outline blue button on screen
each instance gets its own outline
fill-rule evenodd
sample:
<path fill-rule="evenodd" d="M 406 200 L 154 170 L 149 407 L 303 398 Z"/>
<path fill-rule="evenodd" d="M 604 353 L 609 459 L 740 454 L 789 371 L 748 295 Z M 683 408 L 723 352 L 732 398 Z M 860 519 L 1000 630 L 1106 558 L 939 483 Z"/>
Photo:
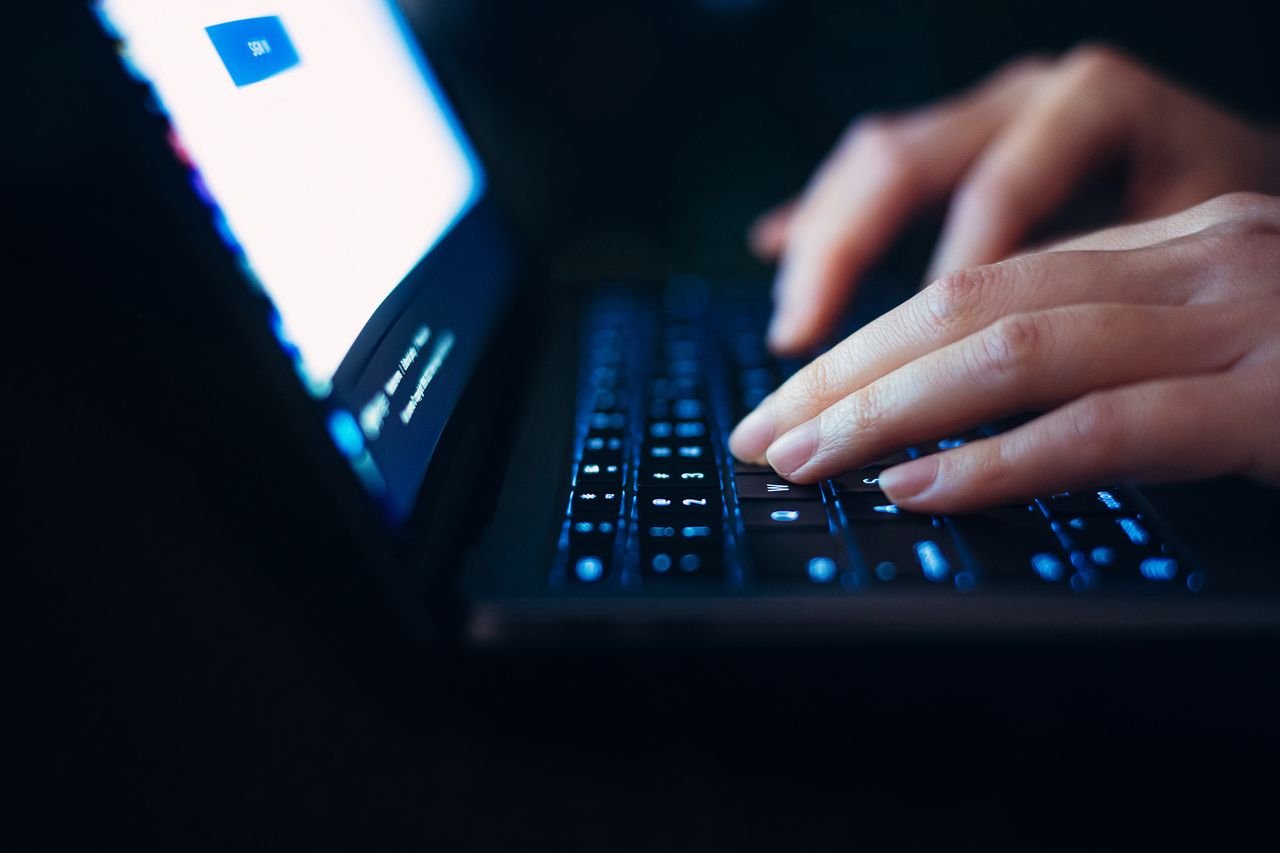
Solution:
<path fill-rule="evenodd" d="M 268 16 L 228 22 L 208 27 L 206 31 L 236 86 L 241 87 L 262 81 L 299 64 L 299 56 L 278 16 Z"/>

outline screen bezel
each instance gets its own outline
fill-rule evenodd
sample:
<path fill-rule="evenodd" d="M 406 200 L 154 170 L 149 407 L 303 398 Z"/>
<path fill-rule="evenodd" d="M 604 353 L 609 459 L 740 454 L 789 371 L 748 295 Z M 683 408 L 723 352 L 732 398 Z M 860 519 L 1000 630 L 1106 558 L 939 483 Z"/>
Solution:
<path fill-rule="evenodd" d="M 410 538 L 424 493 L 427 469 L 435 462 L 439 441 L 455 415 L 462 393 L 489 347 L 494 331 L 513 297 L 519 257 L 488 192 L 488 175 L 443 81 L 427 63 L 422 44 L 396 0 L 388 0 L 403 39 L 471 167 L 475 185 L 468 201 L 440 238 L 383 301 L 359 333 L 331 379 L 318 384 L 307 375 L 297 351 L 285 335 L 274 304 L 255 279 L 215 202 L 199 192 L 199 175 L 174 144 L 173 128 L 149 81 L 132 68 L 125 53 L 121 79 L 130 77 L 146 86 L 148 111 L 164 125 L 157 141 L 164 143 L 170 164 L 187 171 L 181 189 L 167 188 L 166 195 L 181 193 L 205 212 L 201 229 L 221 246 L 223 259 L 231 261 L 243 292 L 255 302 L 258 331 L 266 331 L 291 365 L 295 386 L 309 398 L 329 439 L 330 449 L 345 457 L 381 524 L 402 539 Z M 406 458 L 402 448 L 396 459 L 381 459 L 375 444 L 359 455 L 344 446 L 332 426 L 340 418 L 350 423 L 372 387 L 378 386 L 377 365 L 403 350 L 403 342 L 395 337 L 395 329 L 431 321 L 431 293 L 442 286 L 477 295 L 471 350 L 459 368 L 462 379 L 445 405 L 435 401 L 439 413 L 413 442 L 417 458 Z M 96 1 L 88 4 L 109 38 L 120 39 Z M 388 485 L 405 468 L 415 471 L 411 484 Z"/>

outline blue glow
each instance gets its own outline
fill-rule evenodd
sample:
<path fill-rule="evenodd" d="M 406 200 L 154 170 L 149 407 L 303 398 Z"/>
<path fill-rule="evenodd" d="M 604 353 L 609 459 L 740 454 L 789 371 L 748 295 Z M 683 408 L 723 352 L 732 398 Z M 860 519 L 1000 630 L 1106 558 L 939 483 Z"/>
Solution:
<path fill-rule="evenodd" d="M 967 592 L 973 589 L 976 583 L 976 579 L 972 573 L 967 571 L 963 571 L 956 574 L 954 579 L 954 583 L 957 589 L 962 592 Z"/>
<path fill-rule="evenodd" d="M 800 512 L 793 510 L 778 510 L 771 513 L 770 517 L 773 521 L 787 523 L 798 521 L 800 516 Z"/>
<path fill-rule="evenodd" d="M 878 579 L 882 581 L 890 581 L 896 577 L 897 573 L 897 568 L 895 563 L 888 561 L 882 561 L 875 568 L 875 574 Z"/>
<path fill-rule="evenodd" d="M 1101 490 L 1096 493 L 1098 498 L 1106 508 L 1114 510 L 1120 509 L 1120 503 L 1110 491 Z"/>
<path fill-rule="evenodd" d="M 603 563 L 599 558 L 593 557 L 583 557 L 578 559 L 575 565 L 575 574 L 582 582 L 594 582 L 602 577 L 604 569 Z"/>
<path fill-rule="evenodd" d="M 574 528 L 576 532 L 583 533 L 589 533 L 593 531 L 594 527 L 593 523 L 586 521 L 582 521 L 575 523 Z"/>
<path fill-rule="evenodd" d="M 1062 561 L 1058 556 L 1048 553 L 1037 553 L 1030 558 L 1032 566 L 1036 573 L 1045 581 L 1054 582 L 1060 581 L 1066 572 Z"/>
<path fill-rule="evenodd" d="M 1169 581 L 1175 578 L 1178 572 L 1178 565 L 1175 559 L 1167 557 L 1148 557 L 1141 562 L 1139 569 L 1143 577 L 1153 581 Z"/>
<path fill-rule="evenodd" d="M 364 449 L 364 440 L 362 432 L 356 419 L 350 412 L 340 409 L 335 409 L 329 414 L 327 424 L 329 434 L 341 453 L 351 459 L 358 457 Z"/>
<path fill-rule="evenodd" d="M 915 550 L 925 576 L 932 581 L 938 581 L 943 579 L 950 573 L 950 565 L 940 546 L 935 541 L 927 540 L 916 543 Z"/>
<path fill-rule="evenodd" d="M 709 526 L 686 526 L 681 529 L 681 535 L 685 538 L 702 538 L 709 537 L 712 531 Z"/>
<path fill-rule="evenodd" d="M 892 515 L 897 515 L 901 512 L 899 507 L 893 504 L 887 504 L 883 505 L 877 505 L 872 507 L 873 511 L 878 513 Z"/>
<path fill-rule="evenodd" d="M 1114 563 L 1116 557 L 1116 553 L 1114 549 L 1109 547 L 1101 546 L 1093 549 L 1090 554 L 1092 561 L 1099 566 L 1108 566 Z"/>
<path fill-rule="evenodd" d="M 818 583 L 828 583 L 836 577 L 837 569 L 835 561 L 827 557 L 816 557 L 808 560 L 807 569 L 810 579 Z"/>
<path fill-rule="evenodd" d="M 955 438 L 950 439 L 945 439 L 938 442 L 937 445 L 940 450 L 945 450 L 954 449 L 965 445 L 966 443 L 965 439 Z"/>
<path fill-rule="evenodd" d="M 673 407 L 673 412 L 676 418 L 684 420 L 691 420 L 701 417 L 703 413 L 703 406 L 700 400 L 694 399 L 685 399 L 677 401 Z"/>
<path fill-rule="evenodd" d="M 1205 579 L 1203 573 L 1197 571 L 1189 574 L 1186 579 L 1186 585 L 1189 591 L 1193 593 L 1197 593 L 1201 592 L 1204 586 Z"/>
<path fill-rule="evenodd" d="M 655 572 L 663 573 L 669 570 L 672 564 L 671 557 L 667 554 L 663 553 L 655 555 L 651 561 L 651 566 Z"/>
<path fill-rule="evenodd" d="M 1133 544 L 1141 546 L 1147 544 L 1150 539 L 1149 533 L 1137 520 L 1130 518 L 1120 518 L 1117 522 Z"/>
<path fill-rule="evenodd" d="M 682 570 L 688 572 L 696 571 L 700 567 L 701 563 L 700 557 L 696 554 L 685 554 L 680 557 L 679 565 Z"/>
<path fill-rule="evenodd" d="M 370 452 L 366 449 L 349 461 L 357 475 L 370 493 L 380 496 L 386 492 L 386 481 L 377 466 Z"/>

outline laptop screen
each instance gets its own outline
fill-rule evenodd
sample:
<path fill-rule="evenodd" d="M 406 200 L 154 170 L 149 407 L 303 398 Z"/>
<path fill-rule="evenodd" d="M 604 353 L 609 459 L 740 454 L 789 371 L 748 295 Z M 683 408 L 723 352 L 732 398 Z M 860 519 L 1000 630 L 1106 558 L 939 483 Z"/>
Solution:
<path fill-rule="evenodd" d="M 249 280 L 262 288 L 273 305 L 275 330 L 308 390 L 331 407 L 329 432 L 370 489 L 402 517 L 410 510 L 435 440 L 455 403 L 484 331 L 476 305 L 464 305 L 458 292 L 421 299 L 424 261 L 477 202 L 485 185 L 481 167 L 394 3 L 382 0 L 97 0 L 98 17 L 118 40 L 128 70 L 151 87 L 156 105 L 170 120 L 170 145 L 191 170 L 192 183 L 213 213 L 213 224 L 239 259 Z M 490 303 L 481 287 L 458 287 L 457 272 L 451 289 Z M 420 316 L 406 326 L 402 315 L 416 305 Z M 456 376 L 437 378 L 446 359 Z"/>

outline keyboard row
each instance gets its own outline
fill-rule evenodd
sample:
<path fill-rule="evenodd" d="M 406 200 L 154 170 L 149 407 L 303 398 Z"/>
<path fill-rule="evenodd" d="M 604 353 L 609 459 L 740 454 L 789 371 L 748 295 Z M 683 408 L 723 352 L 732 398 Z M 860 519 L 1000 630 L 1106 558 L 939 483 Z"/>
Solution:
<path fill-rule="evenodd" d="M 981 586 L 1032 584 L 1058 586 L 1080 592 L 1135 583 L 1200 591 L 1204 578 L 1155 533 L 1128 491 L 1119 488 L 1053 496 L 1024 505 L 960 517 L 936 518 L 901 511 L 879 490 L 878 475 L 885 467 L 923 454 L 944 451 L 990 434 L 984 429 L 905 451 L 819 485 L 792 485 L 769 470 L 735 461 L 727 452 L 727 431 L 777 385 L 785 371 L 766 354 L 763 338 L 764 313 L 755 305 L 721 311 L 701 323 L 648 310 L 640 300 L 621 298 L 597 305 L 586 321 L 575 464 L 553 585 L 635 589 L 656 584 L 724 588 L 781 583 L 838 589 L 898 588 L 907 585 L 965 591 Z"/>

